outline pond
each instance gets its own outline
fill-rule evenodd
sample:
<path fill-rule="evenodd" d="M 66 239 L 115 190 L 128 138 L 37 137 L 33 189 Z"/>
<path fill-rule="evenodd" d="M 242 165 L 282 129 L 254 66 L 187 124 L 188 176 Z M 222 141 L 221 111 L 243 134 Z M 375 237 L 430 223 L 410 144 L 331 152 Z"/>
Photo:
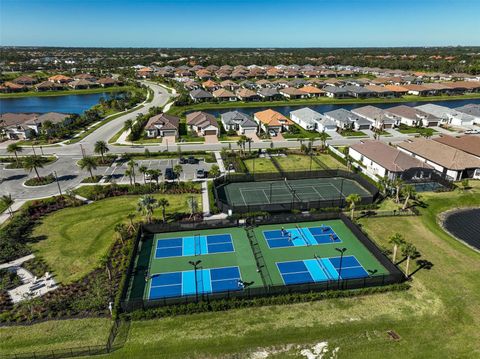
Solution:
<path fill-rule="evenodd" d="M 237 111 L 252 115 L 256 112 L 265 110 L 271 108 L 278 112 L 279 112 L 286 116 L 289 116 L 290 112 L 304 107 L 308 107 L 318 112 L 323 113 L 337 109 L 342 108 L 349 110 L 370 104 L 367 102 L 363 102 L 358 104 L 332 104 L 310 105 L 280 106 L 270 107 L 267 105 L 262 106 L 260 102 L 258 107 L 238 108 L 218 109 L 206 110 L 204 111 L 218 117 L 223 113 L 230 111 Z M 480 99 L 466 99 L 464 100 L 448 100 L 431 102 L 438 105 L 453 108 L 462 106 L 468 104 L 480 104 Z M 417 106 L 428 103 L 427 101 L 420 101 L 418 102 L 392 103 L 371 103 L 371 105 L 384 109 L 398 105 Z"/>
<path fill-rule="evenodd" d="M 38 96 L 15 98 L 4 98 L 0 99 L 0 113 L 12 112 L 15 113 L 29 113 L 34 112 L 38 113 L 55 112 L 80 114 L 98 103 L 101 97 L 109 98 L 123 93 L 101 92 L 103 93 L 66 95 L 58 96 Z"/>
<path fill-rule="evenodd" d="M 465 242 L 476 249 L 480 250 L 480 208 L 476 208 L 474 209 L 470 209 L 455 211 L 447 215 L 443 223 L 446 230 L 459 239 Z"/>

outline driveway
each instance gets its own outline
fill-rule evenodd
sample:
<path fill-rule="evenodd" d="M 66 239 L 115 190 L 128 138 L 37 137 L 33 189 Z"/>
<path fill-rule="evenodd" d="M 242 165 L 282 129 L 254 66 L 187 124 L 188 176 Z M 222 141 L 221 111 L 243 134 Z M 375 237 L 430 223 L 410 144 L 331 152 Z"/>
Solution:
<path fill-rule="evenodd" d="M 217 136 L 215 135 L 206 135 L 204 136 L 205 140 L 205 143 L 208 144 L 218 144 L 219 142 L 219 140 Z"/>
<path fill-rule="evenodd" d="M 278 132 L 276 136 L 272 136 L 271 139 L 274 142 L 285 141 L 285 139 L 282 134 L 283 133 Z"/>

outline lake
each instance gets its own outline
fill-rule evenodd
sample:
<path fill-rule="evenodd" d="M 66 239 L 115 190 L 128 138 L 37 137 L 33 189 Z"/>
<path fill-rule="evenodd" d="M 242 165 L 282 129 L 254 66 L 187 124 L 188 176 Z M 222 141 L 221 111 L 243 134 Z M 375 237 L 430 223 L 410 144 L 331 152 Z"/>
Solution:
<path fill-rule="evenodd" d="M 363 102 L 359 104 L 332 104 L 310 105 L 280 106 L 271 107 L 263 106 L 260 102 L 258 107 L 254 107 L 219 109 L 206 110 L 204 111 L 212 114 L 218 118 L 223 113 L 236 110 L 253 116 L 254 112 L 262 111 L 270 108 L 288 117 L 290 112 L 304 107 L 308 107 L 318 112 L 323 113 L 337 109 L 342 108 L 349 110 L 370 104 L 367 102 Z M 475 99 L 435 101 L 431 103 L 452 108 L 462 106 L 468 104 L 480 104 L 480 99 Z M 420 101 L 418 102 L 390 103 L 370 103 L 372 105 L 383 109 L 399 105 L 416 106 L 429 103 L 428 101 Z"/>
<path fill-rule="evenodd" d="M 470 209 L 461 210 L 448 214 L 444 222 L 445 228 L 453 235 L 479 250 L 480 250 L 480 208 L 476 208 Z"/>
<path fill-rule="evenodd" d="M 45 96 L 14 98 L 4 98 L 0 99 L 0 113 L 12 112 L 15 113 L 43 113 L 50 112 L 73 113 L 80 114 L 98 103 L 100 98 L 103 97 L 107 98 L 114 95 L 118 95 L 120 93 L 102 92 L 104 93 L 67 95 L 59 96 Z"/>

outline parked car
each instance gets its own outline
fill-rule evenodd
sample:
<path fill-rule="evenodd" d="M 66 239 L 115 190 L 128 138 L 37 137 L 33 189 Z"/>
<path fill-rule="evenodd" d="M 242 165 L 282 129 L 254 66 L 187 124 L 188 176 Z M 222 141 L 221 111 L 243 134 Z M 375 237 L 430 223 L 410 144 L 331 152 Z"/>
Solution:
<path fill-rule="evenodd" d="M 192 156 L 191 155 L 188 159 L 188 163 L 191 164 L 198 164 L 199 162 L 199 160 Z"/>
<path fill-rule="evenodd" d="M 175 178 L 175 174 L 173 170 L 173 168 L 166 168 L 165 171 L 165 179 L 170 180 L 174 180 Z"/>
<path fill-rule="evenodd" d="M 480 130 L 472 129 L 468 129 L 470 130 L 467 130 L 463 133 L 468 134 L 480 134 Z"/>
<path fill-rule="evenodd" d="M 188 160 L 184 157 L 180 157 L 179 162 L 181 164 L 187 164 L 188 162 Z"/>
<path fill-rule="evenodd" d="M 207 174 L 207 172 L 203 169 L 198 169 L 196 172 L 196 178 L 206 178 Z"/>
<path fill-rule="evenodd" d="M 268 132 L 271 137 L 276 137 L 277 135 L 276 131 L 274 130 L 269 130 Z"/>

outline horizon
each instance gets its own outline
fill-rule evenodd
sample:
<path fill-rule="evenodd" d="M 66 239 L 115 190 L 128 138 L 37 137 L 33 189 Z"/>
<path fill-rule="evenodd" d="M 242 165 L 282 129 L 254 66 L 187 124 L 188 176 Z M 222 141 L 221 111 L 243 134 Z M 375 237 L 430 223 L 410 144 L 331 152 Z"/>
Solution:
<path fill-rule="evenodd" d="M 330 0 L 315 1 L 301 0 L 294 2 L 282 0 L 238 1 L 200 0 L 142 0 L 134 3 L 126 0 L 87 1 L 33 0 L 2 0 L 0 16 L 0 42 L 3 47 L 62 47 L 85 48 L 136 48 L 197 49 L 212 48 L 236 49 L 335 48 L 394 48 L 467 47 L 480 45 L 478 37 L 479 28 L 475 13 L 480 13 L 480 3 L 472 0 L 449 1 L 445 0 L 433 0 L 392 2 L 376 0 L 345 0 L 341 2 Z M 89 14 L 78 18 L 82 21 L 72 21 L 72 16 L 83 13 Z"/>

